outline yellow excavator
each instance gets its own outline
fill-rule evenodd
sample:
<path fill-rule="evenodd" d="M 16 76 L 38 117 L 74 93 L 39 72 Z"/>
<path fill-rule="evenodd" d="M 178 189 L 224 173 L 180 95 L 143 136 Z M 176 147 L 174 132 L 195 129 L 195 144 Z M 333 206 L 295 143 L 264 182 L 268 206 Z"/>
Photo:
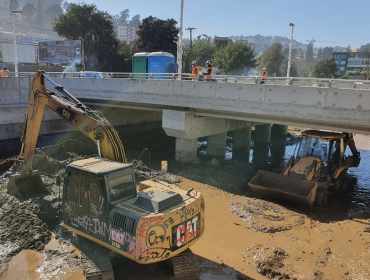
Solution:
<path fill-rule="evenodd" d="M 87 238 L 91 244 L 97 244 L 141 264 L 148 264 L 168 260 L 173 264 L 174 277 L 189 277 L 198 273 L 195 258 L 189 249 L 204 233 L 205 205 L 202 193 L 180 186 L 153 179 L 141 182 L 137 187 L 133 166 L 127 163 L 122 143 L 115 129 L 99 112 L 92 110 L 83 104 L 60 85 L 55 83 L 44 71 L 37 71 L 34 76 L 31 84 L 28 110 L 22 144 L 21 156 L 24 160 L 20 174 L 11 177 L 7 186 L 9 193 L 23 199 L 49 192 L 43 184 L 39 173 L 31 168 L 44 109 L 47 106 L 96 143 L 98 152 L 101 157 L 90 158 L 72 162 L 66 167 L 63 180 L 62 209 L 63 226 L 77 235 Z M 46 89 L 46 79 L 54 86 L 55 90 Z M 94 279 L 95 274 L 89 279 Z"/>
<path fill-rule="evenodd" d="M 296 154 L 292 156 L 280 174 L 261 170 L 255 175 L 249 183 L 249 185 L 254 192 L 274 198 L 287 200 L 300 205 L 304 205 L 312 207 L 314 203 L 318 205 L 322 205 L 326 203 L 329 194 L 346 190 L 348 181 L 347 174 L 348 167 L 358 167 L 361 159 L 360 154 L 357 150 L 352 133 L 339 133 L 327 131 L 311 130 L 301 132 L 301 138 L 299 143 L 299 147 Z M 345 151 L 348 145 L 353 156 L 345 156 Z"/>

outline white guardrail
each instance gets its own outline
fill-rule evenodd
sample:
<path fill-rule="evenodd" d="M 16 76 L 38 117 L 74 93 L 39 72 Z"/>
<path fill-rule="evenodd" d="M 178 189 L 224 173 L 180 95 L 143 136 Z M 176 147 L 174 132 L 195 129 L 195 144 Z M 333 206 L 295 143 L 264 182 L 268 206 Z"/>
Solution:
<path fill-rule="evenodd" d="M 206 81 L 209 82 L 237 83 L 242 84 L 254 84 L 277 85 L 311 87 L 325 87 L 343 89 L 349 89 L 370 90 L 370 80 L 359 80 L 337 79 L 314 78 L 294 77 L 287 78 L 285 77 L 266 77 L 264 81 L 261 76 L 247 76 L 225 75 L 213 75 L 211 80 L 205 80 L 203 75 L 199 75 L 194 79 L 194 74 L 162 73 L 125 73 L 103 72 L 91 72 L 87 73 L 75 72 L 48 72 L 48 76 L 52 77 L 71 78 L 113 79 L 153 79 L 176 80 L 186 80 L 194 82 Z M 18 72 L 18 77 L 32 77 L 35 72 Z M 15 77 L 15 73 L 11 72 L 9 77 Z"/>

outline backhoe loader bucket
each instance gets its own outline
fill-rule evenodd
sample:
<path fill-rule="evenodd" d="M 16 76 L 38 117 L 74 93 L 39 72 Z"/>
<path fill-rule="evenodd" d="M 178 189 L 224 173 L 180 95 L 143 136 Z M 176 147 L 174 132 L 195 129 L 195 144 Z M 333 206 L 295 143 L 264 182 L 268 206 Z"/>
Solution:
<path fill-rule="evenodd" d="M 7 190 L 9 194 L 17 197 L 21 199 L 26 199 L 40 195 L 44 195 L 49 194 L 49 192 L 44 185 L 41 179 L 40 174 L 37 170 L 34 170 L 31 175 L 26 174 L 18 175 L 14 175 L 9 178 L 9 181 L 7 186 Z"/>
<path fill-rule="evenodd" d="M 318 184 L 315 182 L 289 177 L 281 174 L 260 170 L 258 172 L 252 179 L 248 184 L 254 192 L 262 194 L 268 196 L 272 198 L 280 199 L 292 202 L 299 205 L 308 206 L 312 207 L 315 200 Z"/>

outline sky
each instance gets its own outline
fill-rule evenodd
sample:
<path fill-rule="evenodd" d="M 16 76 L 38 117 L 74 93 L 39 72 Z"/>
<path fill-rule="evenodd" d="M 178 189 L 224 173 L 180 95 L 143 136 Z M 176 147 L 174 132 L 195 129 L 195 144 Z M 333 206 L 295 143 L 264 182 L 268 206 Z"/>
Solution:
<path fill-rule="evenodd" d="M 337 46 L 347 47 L 349 45 L 353 49 L 370 42 L 367 34 L 370 0 L 359 0 L 352 2 L 345 0 L 266 0 L 262 1 L 250 0 L 210 0 L 206 1 L 196 0 L 184 0 L 183 23 L 183 38 L 189 38 L 189 32 L 184 29 L 192 26 L 196 28 L 193 32 L 193 38 L 201 34 L 225 37 L 233 35 L 253 35 L 260 34 L 266 36 L 272 35 L 283 36 L 290 38 L 291 34 L 289 23 L 295 23 L 293 39 L 306 44 L 308 40 L 315 40 L 314 47 Z M 92 0 L 73 0 L 74 3 L 96 4 L 99 10 L 106 11 L 111 14 L 118 14 L 121 10 L 130 9 L 130 18 L 139 13 L 142 19 L 150 15 L 161 19 L 174 18 L 180 25 L 181 0 L 106 0 L 102 1 Z"/>

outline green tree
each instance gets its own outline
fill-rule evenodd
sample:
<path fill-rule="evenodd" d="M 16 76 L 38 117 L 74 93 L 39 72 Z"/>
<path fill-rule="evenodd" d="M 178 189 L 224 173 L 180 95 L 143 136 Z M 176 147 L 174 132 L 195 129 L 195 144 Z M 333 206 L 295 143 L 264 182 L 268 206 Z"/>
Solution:
<path fill-rule="evenodd" d="M 135 29 L 139 29 L 138 28 L 141 22 L 140 17 L 140 15 L 138 14 L 134 16 L 133 16 L 129 22 L 129 26 L 134 27 Z"/>
<path fill-rule="evenodd" d="M 265 50 L 261 57 L 259 65 L 260 70 L 262 70 L 262 68 L 266 68 L 266 70 L 269 76 L 272 76 L 274 72 L 275 74 L 276 72 L 276 76 L 285 76 L 281 71 L 281 67 L 282 63 L 285 59 L 284 55 L 283 54 L 283 48 L 281 44 L 282 43 L 275 43 L 269 48 Z"/>
<path fill-rule="evenodd" d="M 44 12 L 44 17 L 45 25 L 47 28 L 51 28 L 55 20 L 58 19 L 61 14 L 63 14 L 63 10 L 60 5 L 56 4 L 54 4 L 47 7 Z"/>
<path fill-rule="evenodd" d="M 216 51 L 213 61 L 213 66 L 219 68 L 223 74 L 236 74 L 240 75 L 243 71 L 244 67 L 253 68 L 256 64 L 256 59 L 255 48 L 253 44 L 246 42 L 241 41 L 239 42 L 229 42 L 227 46 Z"/>
<path fill-rule="evenodd" d="M 323 49 L 322 51 L 321 47 L 318 51 L 317 57 L 317 61 L 323 60 L 322 59 Z"/>
<path fill-rule="evenodd" d="M 204 40 L 199 40 L 194 42 L 192 46 L 192 53 L 191 55 L 190 44 L 185 47 L 184 48 L 185 60 L 184 58 L 185 65 L 185 69 L 183 70 L 189 73 L 192 67 L 191 65 L 192 61 L 196 61 L 199 67 L 200 66 L 205 66 L 207 60 L 213 60 L 214 55 L 216 51 L 216 48 L 212 40 L 208 39 Z"/>
<path fill-rule="evenodd" d="M 325 47 L 323 50 L 322 57 L 323 59 L 330 58 L 332 56 L 333 48 L 331 47 Z"/>
<path fill-rule="evenodd" d="M 365 47 L 363 51 L 363 56 L 365 59 L 366 71 L 364 75 L 364 79 L 367 80 L 369 80 L 370 78 L 370 47 Z"/>
<path fill-rule="evenodd" d="M 33 22 L 35 19 L 37 13 L 35 8 L 33 4 L 29 3 L 28 3 L 26 4 L 25 4 L 22 10 L 22 17 L 24 21 L 24 22 L 28 24 Z"/>
<path fill-rule="evenodd" d="M 334 57 L 332 57 L 323 60 L 315 64 L 310 74 L 310 76 L 317 78 L 333 78 L 336 76 L 336 72 L 338 71 L 337 65 L 335 61 Z"/>
<path fill-rule="evenodd" d="M 9 13 L 10 17 L 12 16 L 12 12 L 13 10 L 17 10 L 19 4 L 17 0 L 10 0 L 9 3 Z"/>
<path fill-rule="evenodd" d="M 313 50 L 313 43 L 311 40 L 307 46 L 306 51 L 306 57 L 305 57 L 307 62 L 310 63 L 312 63 L 314 61 Z"/>
<path fill-rule="evenodd" d="M 177 43 L 179 30 L 176 26 L 177 22 L 173 19 L 162 20 L 151 16 L 143 19 L 142 22 L 139 26 L 139 30 L 137 31 L 137 35 L 139 36 L 137 44 L 139 49 L 142 51 L 163 51 L 171 53 L 176 54 L 177 50 Z"/>
<path fill-rule="evenodd" d="M 94 4 L 89 5 L 83 4 L 79 5 L 75 4 L 71 4 L 66 14 L 62 14 L 55 22 L 53 25 L 53 29 L 61 36 L 69 40 L 83 40 L 86 70 L 114 71 L 113 67 L 117 58 L 117 54 L 119 43 L 115 36 L 114 30 L 110 15 L 106 12 L 99 11 Z"/>

